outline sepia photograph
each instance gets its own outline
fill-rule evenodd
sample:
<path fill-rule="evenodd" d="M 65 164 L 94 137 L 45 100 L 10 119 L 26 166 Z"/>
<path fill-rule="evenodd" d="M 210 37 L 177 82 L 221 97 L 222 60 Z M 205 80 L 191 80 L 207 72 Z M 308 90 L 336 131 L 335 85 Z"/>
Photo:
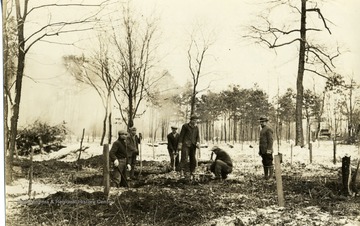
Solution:
<path fill-rule="evenodd" d="M 2 0 L 2 63 L 3 106 L 2 143 L 4 151 L 2 161 L 2 196 L 0 224 L 12 226 L 33 225 L 63 225 L 220 226 L 274 225 L 360 226 L 360 25 L 360 1 L 353 0 Z"/>

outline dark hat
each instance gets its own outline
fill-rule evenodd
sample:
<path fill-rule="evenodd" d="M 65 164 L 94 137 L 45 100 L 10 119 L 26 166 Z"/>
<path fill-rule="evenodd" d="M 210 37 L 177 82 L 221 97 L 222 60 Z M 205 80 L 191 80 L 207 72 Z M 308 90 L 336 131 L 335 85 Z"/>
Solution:
<path fill-rule="evenodd" d="M 127 135 L 127 132 L 124 130 L 119 130 L 118 133 L 118 135 Z"/>
<path fill-rule="evenodd" d="M 191 115 L 190 120 L 197 119 L 198 119 L 200 118 L 196 115 Z"/>
<path fill-rule="evenodd" d="M 265 122 L 269 121 L 267 117 L 263 116 L 261 116 L 259 120 L 261 122 Z"/>
<path fill-rule="evenodd" d="M 177 127 L 173 126 L 171 126 L 171 129 L 173 129 L 177 130 Z"/>

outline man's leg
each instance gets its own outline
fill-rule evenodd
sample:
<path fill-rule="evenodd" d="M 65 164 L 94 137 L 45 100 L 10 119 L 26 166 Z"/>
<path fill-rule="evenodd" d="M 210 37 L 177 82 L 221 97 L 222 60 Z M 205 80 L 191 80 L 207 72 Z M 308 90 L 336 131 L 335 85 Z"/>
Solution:
<path fill-rule="evenodd" d="M 182 148 L 181 153 L 180 168 L 180 172 L 181 176 L 184 176 L 184 171 L 186 170 L 186 166 L 188 161 L 189 152 L 189 148 L 184 145 Z"/>
<path fill-rule="evenodd" d="M 113 186 L 118 187 L 120 186 L 121 179 L 121 175 L 119 169 L 119 168 L 114 166 L 113 171 L 111 176 L 111 180 L 115 185 Z"/>
<path fill-rule="evenodd" d="M 265 154 L 261 154 L 262 162 L 264 173 L 264 178 L 267 179 L 268 179 L 268 167 L 266 166 L 267 162 L 266 163 L 266 158 Z"/>
<path fill-rule="evenodd" d="M 228 166 L 226 163 L 221 160 L 216 160 L 215 165 L 215 174 L 216 178 L 220 178 L 220 175 L 222 179 L 226 179 L 227 178 L 227 174 L 231 173 L 232 171 L 232 167 Z"/>
<path fill-rule="evenodd" d="M 168 150 L 169 155 L 170 159 L 170 164 L 171 172 L 173 170 L 175 162 L 174 164 L 174 152 L 172 150 Z"/>
<path fill-rule="evenodd" d="M 192 146 L 189 151 L 190 163 L 190 172 L 192 175 L 195 171 L 196 165 L 196 147 L 194 146 Z"/>
<path fill-rule="evenodd" d="M 179 167 L 180 163 L 179 158 L 179 152 L 176 156 L 175 161 L 175 170 L 178 171 L 179 171 Z"/>
<path fill-rule="evenodd" d="M 210 166 L 210 171 L 215 174 L 215 170 L 216 162 L 213 162 Z"/>
<path fill-rule="evenodd" d="M 120 186 L 123 187 L 128 187 L 128 185 L 126 175 L 127 171 L 126 166 L 126 161 L 124 160 L 119 160 L 119 167 L 118 165 L 120 176 L 121 174 L 121 179 Z"/>
<path fill-rule="evenodd" d="M 116 168 L 114 165 L 114 168 L 112 176 L 112 183 L 113 181 L 116 185 L 118 187 L 127 185 L 126 180 L 124 177 L 126 173 L 126 161 L 124 160 L 119 160 L 119 164 Z"/>
<path fill-rule="evenodd" d="M 265 157 L 263 159 L 264 169 L 266 173 L 265 179 L 268 179 L 273 177 L 273 158 L 272 154 L 266 154 L 262 155 Z"/>
<path fill-rule="evenodd" d="M 131 163 L 130 166 L 131 164 L 130 177 L 131 179 L 135 179 L 135 173 L 136 159 L 137 155 L 135 154 L 133 154 L 131 159 Z"/>

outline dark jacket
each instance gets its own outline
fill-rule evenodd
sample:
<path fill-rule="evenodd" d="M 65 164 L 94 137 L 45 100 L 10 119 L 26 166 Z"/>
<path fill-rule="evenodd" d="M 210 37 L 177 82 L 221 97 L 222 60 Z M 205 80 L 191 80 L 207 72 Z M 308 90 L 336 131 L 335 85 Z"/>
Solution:
<path fill-rule="evenodd" d="M 126 159 L 126 163 L 128 163 L 127 146 L 126 142 L 123 140 L 117 139 L 112 145 L 111 149 L 109 153 L 109 157 L 111 161 L 112 162 L 116 160 L 117 159 Z"/>
<path fill-rule="evenodd" d="M 231 158 L 228 153 L 223 150 L 219 148 L 213 151 L 216 155 L 215 161 L 218 160 L 220 160 L 226 163 L 228 166 L 233 167 L 233 166 Z"/>
<path fill-rule="evenodd" d="M 271 128 L 267 126 L 265 126 L 261 129 L 260 133 L 259 148 L 259 154 L 266 154 L 266 151 L 269 150 L 273 150 L 273 132 Z"/>
<path fill-rule="evenodd" d="M 183 145 L 186 145 L 188 147 L 192 147 L 190 146 L 195 145 L 200 142 L 199 130 L 197 126 L 191 126 L 190 123 L 187 123 L 182 126 L 181 131 L 179 136 L 179 140 L 178 149 L 181 149 Z"/>
<path fill-rule="evenodd" d="M 128 147 L 128 156 L 131 157 L 133 155 L 138 155 L 139 153 L 139 151 L 138 147 L 139 141 L 138 137 L 135 135 L 133 136 L 129 135 L 126 140 Z"/>
<path fill-rule="evenodd" d="M 167 136 L 167 149 L 171 151 L 176 151 L 179 141 L 179 135 L 178 133 L 172 134 L 174 133 L 169 133 Z"/>

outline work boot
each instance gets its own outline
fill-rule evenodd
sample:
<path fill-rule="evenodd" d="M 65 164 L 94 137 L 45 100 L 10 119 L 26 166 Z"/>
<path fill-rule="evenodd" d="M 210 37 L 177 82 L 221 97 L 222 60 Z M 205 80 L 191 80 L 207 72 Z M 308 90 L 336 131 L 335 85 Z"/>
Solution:
<path fill-rule="evenodd" d="M 264 172 L 264 178 L 265 180 L 269 179 L 269 168 L 267 166 L 263 166 Z"/>

